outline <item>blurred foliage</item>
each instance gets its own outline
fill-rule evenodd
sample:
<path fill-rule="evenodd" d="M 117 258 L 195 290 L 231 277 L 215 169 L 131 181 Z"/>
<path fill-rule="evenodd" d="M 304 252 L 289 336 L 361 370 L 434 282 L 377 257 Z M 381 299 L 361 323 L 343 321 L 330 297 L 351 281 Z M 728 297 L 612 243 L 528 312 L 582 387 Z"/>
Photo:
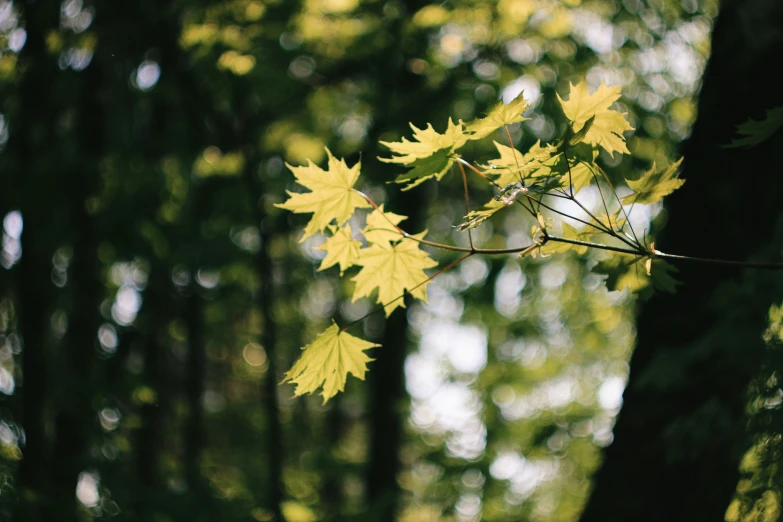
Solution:
<path fill-rule="evenodd" d="M 363 149 L 371 160 L 378 140 L 395 141 L 424 122 L 479 118 L 500 98 L 510 102 L 522 89 L 535 103 L 525 122 L 510 126 L 513 142 L 524 148 L 562 133 L 556 96 L 583 77 L 592 90 L 602 83 L 624 86 L 616 109 L 626 113 L 636 131 L 627 138 L 631 156 L 601 154 L 599 160 L 614 178 L 640 176 L 652 161 L 665 170 L 696 117 L 696 98 L 717 5 L 716 0 L 454 0 L 444 3 L 367 0 L 106 2 L 0 2 L 0 211 L 3 221 L 0 279 L 0 519 L 12 520 L 12 507 L 53 503 L 47 491 L 19 487 L 21 458 L 32 433 L 42 439 L 44 460 L 58 443 L 57 416 L 79 397 L 88 418 L 80 427 L 85 444 L 71 485 L 77 489 L 79 520 L 271 520 L 274 516 L 269 425 L 278 422 L 282 431 L 283 516 L 290 521 L 369 520 L 365 480 L 372 417 L 366 385 L 350 380 L 344 396 L 323 407 L 319 398 L 292 398 L 293 387 L 282 387 L 277 420 L 262 386 L 272 362 L 286 369 L 334 316 L 351 322 L 370 310 L 368 300 L 349 302 L 353 286 L 317 269 L 323 256 L 318 235 L 298 243 L 302 220 L 276 209 L 293 185 L 283 164 L 322 163 L 326 147 L 354 163 Z M 429 304 L 408 307 L 410 352 L 406 360 L 406 427 L 400 452 L 401 522 L 575 520 L 584 504 L 602 447 L 610 443 L 634 340 L 633 303 L 627 292 L 609 292 L 589 267 L 601 259 L 567 257 L 518 261 L 514 258 L 470 259 L 431 285 Z M 777 475 L 779 429 L 768 428 L 742 465 L 748 477 L 729 513 L 730 520 L 772 520 L 778 517 L 780 490 L 767 486 Z M 429 192 L 421 223 L 437 241 L 465 242 L 452 226 L 464 213 L 460 182 L 455 176 Z M 477 229 L 475 237 L 491 248 L 524 245 L 529 231 L 514 217 Z M 39 317 L 42 378 L 23 375 L 23 356 L 37 347 L 23 342 L 22 306 Z M 396 198 L 395 170 L 370 160 L 361 189 L 380 202 Z M 44 385 L 40 412 L 28 411 L 20 396 L 31 381 Z M 74 383 L 66 364 L 73 353 L 85 353 L 92 371 Z M 96 324 L 85 343 L 70 338 L 81 313 Z M 364 323 L 364 337 L 381 343 L 385 322 L 375 316 Z M 645 207 L 639 223 L 656 228 L 664 221 L 660 206 Z M 491 140 L 466 146 L 480 162 L 496 154 Z M 759 380 L 759 396 L 777 397 L 778 380 Z M 199 341 L 205 353 L 202 372 L 193 374 L 192 358 Z M 97 263 L 95 272 L 74 266 L 85 255 Z M 277 326 L 273 347 L 263 345 L 271 321 Z M 41 426 L 21 424 L 33 412 L 42 417 Z M 93 280 L 98 289 L 87 296 L 82 282 Z M 268 272 L 258 267 L 261 254 L 269 256 Z M 26 262 L 33 268 L 33 287 L 22 268 Z M 195 374 L 202 389 L 188 388 Z M 262 305 L 271 289 L 273 307 Z"/>

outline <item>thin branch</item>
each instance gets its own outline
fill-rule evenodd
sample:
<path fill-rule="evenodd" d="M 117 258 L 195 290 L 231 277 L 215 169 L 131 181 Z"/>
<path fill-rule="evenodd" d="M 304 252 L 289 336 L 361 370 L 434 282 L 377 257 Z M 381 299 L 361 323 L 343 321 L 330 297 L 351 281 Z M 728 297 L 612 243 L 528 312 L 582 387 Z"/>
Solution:
<path fill-rule="evenodd" d="M 571 244 L 593 248 L 638 256 L 650 256 L 652 253 L 639 249 L 632 249 L 626 248 L 579 240 L 560 237 L 546 234 L 546 239 L 552 241 Z"/>
<path fill-rule="evenodd" d="M 656 250 L 653 257 L 667 259 L 697 262 L 701 263 L 725 266 L 732 266 L 742 268 L 752 268 L 770 270 L 783 270 L 783 263 L 769 263 L 729 260 L 716 259 L 672 254 L 667 254 Z"/>
<path fill-rule="evenodd" d="M 573 187 L 572 174 L 567 154 L 567 147 L 564 146 L 563 151 L 564 158 L 566 163 L 569 179 L 569 187 L 570 197 L 573 201 L 574 197 L 574 192 Z M 562 144 L 566 146 L 566 143 Z"/>
<path fill-rule="evenodd" d="M 629 227 L 636 243 L 640 245 L 641 243 L 635 232 L 631 223 L 630 216 L 630 211 L 626 212 L 625 207 L 622 203 L 611 181 L 605 171 L 596 165 L 596 166 L 610 187 L 621 209 L 624 214 Z M 588 163 L 588 167 L 590 167 L 592 172 L 592 168 Z M 622 232 L 622 226 L 621 229 Z"/>
<path fill-rule="evenodd" d="M 464 192 L 466 211 L 466 217 L 470 212 L 470 202 L 468 186 L 467 177 L 462 163 L 458 163 L 459 168 L 461 172 L 463 182 Z M 472 236 L 472 232 L 469 228 L 468 233 L 469 242 L 471 248 L 475 248 L 474 247 Z"/>

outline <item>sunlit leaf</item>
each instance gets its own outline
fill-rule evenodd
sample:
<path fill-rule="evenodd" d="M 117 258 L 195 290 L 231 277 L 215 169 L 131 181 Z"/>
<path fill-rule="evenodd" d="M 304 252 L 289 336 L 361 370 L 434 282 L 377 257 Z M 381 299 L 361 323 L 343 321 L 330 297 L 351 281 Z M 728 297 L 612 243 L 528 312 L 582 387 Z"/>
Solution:
<path fill-rule="evenodd" d="M 524 98 L 524 92 L 522 92 L 513 100 L 507 104 L 501 101 L 495 105 L 483 119 L 477 119 L 466 125 L 466 132 L 470 133 L 470 139 L 474 140 L 483 138 L 489 135 L 496 130 L 504 126 L 528 120 L 521 115 L 530 107 L 530 103 Z"/>
<path fill-rule="evenodd" d="M 445 150 L 447 154 L 461 147 L 468 139 L 461 122 L 455 125 L 450 118 L 445 132 L 441 134 L 435 131 L 430 123 L 425 129 L 418 129 L 413 124 L 409 124 L 414 131 L 413 137 L 415 141 L 409 141 L 404 136 L 400 142 L 379 142 L 390 149 L 396 156 L 389 158 L 378 158 L 384 162 L 412 166 L 414 162 L 430 157 L 441 151 Z"/>
<path fill-rule="evenodd" d="M 602 147 L 611 154 L 618 152 L 629 155 L 623 132 L 633 130 L 623 114 L 608 108 L 621 97 L 620 86 L 609 87 L 602 83 L 593 94 L 589 93 L 586 82 L 581 82 L 575 86 L 571 85 L 568 101 L 563 100 L 558 94 L 559 100 L 566 116 L 571 120 L 573 132 L 578 134 L 587 121 L 594 117 L 593 123 L 583 139 L 584 142 Z"/>
<path fill-rule="evenodd" d="M 401 234 L 394 225 L 397 225 L 407 217 L 390 212 L 384 211 L 384 206 L 380 204 L 379 209 L 374 210 L 367 218 L 366 225 L 362 232 L 366 240 L 370 243 L 388 244 L 389 242 L 398 240 L 402 238 Z"/>
<path fill-rule="evenodd" d="M 552 175 L 551 166 L 554 162 L 553 156 L 556 155 L 556 149 L 550 145 L 542 147 L 538 141 L 524 154 L 511 147 L 495 142 L 500 157 L 490 161 L 483 171 L 501 187 L 523 179 L 528 185 L 533 184 Z"/>
<path fill-rule="evenodd" d="M 376 243 L 367 248 L 360 250 L 360 256 L 355 264 L 364 267 L 352 280 L 356 282 L 356 287 L 352 298 L 355 302 L 358 298 L 370 296 L 377 287 L 378 291 L 377 303 L 389 305 L 384 308 L 388 317 L 393 310 L 400 306 L 404 307 L 404 300 L 398 298 L 407 291 L 415 298 L 426 301 L 427 276 L 424 270 L 438 265 L 426 252 L 421 250 L 417 241 L 406 238 L 395 244 Z M 422 239 L 426 232 L 411 237 Z"/>
<path fill-rule="evenodd" d="M 494 198 L 482 206 L 469 212 L 464 218 L 464 221 L 457 228 L 458 231 L 468 230 L 478 226 L 495 214 L 509 205 Z"/>
<path fill-rule="evenodd" d="M 337 324 L 333 323 L 330 327 L 318 336 L 314 341 L 303 348 L 303 353 L 294 365 L 285 375 L 283 382 L 291 382 L 296 384 L 295 396 L 299 396 L 308 393 L 313 393 L 323 386 L 322 393 L 325 402 L 331 397 L 344 390 L 347 377 L 349 373 L 363 381 L 367 368 L 367 363 L 372 360 L 363 352 L 367 349 L 380 346 L 340 331 Z"/>
<path fill-rule="evenodd" d="M 302 240 L 326 229 L 334 221 L 339 227 L 349 219 L 357 208 L 366 208 L 371 206 L 353 187 L 360 173 L 360 167 L 358 163 L 349 169 L 344 160 L 337 160 L 327 148 L 328 162 L 328 169 L 325 171 L 308 161 L 308 165 L 296 167 L 287 165 L 294 175 L 298 183 L 312 191 L 307 193 L 297 193 L 287 192 L 290 198 L 285 202 L 275 206 L 298 213 L 314 213 L 305 229 Z"/>
<path fill-rule="evenodd" d="M 353 233 L 350 224 L 336 230 L 332 236 L 327 239 L 324 243 L 315 249 L 328 252 L 326 257 L 322 260 L 318 270 L 324 270 L 339 263 L 341 275 L 347 269 L 352 266 L 359 255 L 359 250 L 362 244 L 361 242 L 353 238 Z"/>
<path fill-rule="evenodd" d="M 657 172 L 655 164 L 637 180 L 626 180 L 629 186 L 635 192 L 626 196 L 622 199 L 623 204 L 630 204 L 634 203 L 645 204 L 659 201 L 664 197 L 670 194 L 684 184 L 685 180 L 678 178 L 679 170 L 682 160 L 681 159 L 662 170 Z"/>

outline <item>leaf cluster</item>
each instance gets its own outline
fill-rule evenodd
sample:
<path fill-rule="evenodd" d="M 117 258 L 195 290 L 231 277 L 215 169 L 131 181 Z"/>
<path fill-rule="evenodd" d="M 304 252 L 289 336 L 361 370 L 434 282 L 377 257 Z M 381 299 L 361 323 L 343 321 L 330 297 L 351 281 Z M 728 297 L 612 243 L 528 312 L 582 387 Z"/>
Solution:
<path fill-rule="evenodd" d="M 678 176 L 680 161 L 658 170 L 655 165 L 636 179 L 626 179 L 626 194 L 621 198 L 597 161 L 600 149 L 609 154 L 629 154 L 624 133 L 633 129 L 623 114 L 612 108 L 621 95 L 620 88 L 601 85 L 592 94 L 584 81 L 571 87 L 567 99 L 557 96 L 566 120 L 560 139 L 548 144 L 537 142 L 525 152 L 516 149 L 506 129 L 508 144 L 494 142 L 498 156 L 483 164 L 472 164 L 462 157 L 461 148 L 470 141 L 488 138 L 498 130 L 527 120 L 523 114 L 532 106 L 523 93 L 507 104 L 500 102 L 483 118 L 467 123 L 450 120 L 441 134 L 430 124 L 421 130 L 412 125 L 412 138 L 382 143 L 393 155 L 379 160 L 409 169 L 392 180 L 409 190 L 431 179 L 439 181 L 457 166 L 462 172 L 467 201 L 466 171 L 479 177 L 497 190 L 493 198 L 474 209 L 467 208 L 463 221 L 454 226 L 469 235 L 470 248 L 437 243 L 425 239 L 426 232 L 411 235 L 399 226 L 406 217 L 387 211 L 355 188 L 360 172 L 360 164 L 349 167 L 327 149 L 328 167 L 325 171 L 309 162 L 307 166 L 289 166 L 297 181 L 311 192 L 289 193 L 290 199 L 277 206 L 294 212 L 312 214 L 301 239 L 323 232 L 327 239 L 317 248 L 326 252 L 318 270 L 339 265 L 341 275 L 355 267 L 353 300 L 372 296 L 387 316 L 403 304 L 405 294 L 426 302 L 428 285 L 435 276 L 473 255 L 553 255 L 572 251 L 583 256 L 591 249 L 604 251 L 604 257 L 594 264 L 593 271 L 606 276 L 608 289 L 638 291 L 650 285 L 672 292 L 676 284 L 662 255 L 633 229 L 630 216 L 635 206 L 657 203 L 685 183 Z M 349 372 L 363 380 L 368 360 L 363 350 L 377 346 L 347 334 L 334 323 L 309 346 L 285 378 L 297 384 L 296 395 L 313 392 L 322 386 L 325 401 L 343 389 Z M 470 231 L 511 206 L 520 208 L 535 220 L 529 246 L 509 249 L 486 249 L 475 247 Z M 457 261 L 428 276 L 427 271 L 438 266 L 421 245 L 464 253 Z M 579 200 L 584 188 L 592 186 L 601 197 L 597 210 Z M 358 228 L 357 210 L 372 208 L 363 228 Z M 561 211 L 557 200 L 568 202 L 575 212 Z"/>

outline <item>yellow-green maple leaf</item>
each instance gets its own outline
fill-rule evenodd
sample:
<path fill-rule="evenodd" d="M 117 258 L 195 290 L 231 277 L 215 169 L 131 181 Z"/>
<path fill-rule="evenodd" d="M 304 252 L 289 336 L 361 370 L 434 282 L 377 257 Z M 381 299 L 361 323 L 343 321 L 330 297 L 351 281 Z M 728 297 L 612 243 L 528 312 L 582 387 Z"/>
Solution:
<path fill-rule="evenodd" d="M 620 113 L 609 108 L 621 95 L 619 86 L 609 87 L 602 83 L 593 94 L 589 93 L 586 82 L 581 82 L 575 86 L 570 84 L 569 100 L 565 101 L 558 95 L 559 100 L 565 114 L 571 120 L 573 132 L 578 133 L 582 127 L 590 118 L 595 117 L 589 130 L 582 140 L 594 146 L 599 145 L 612 155 L 615 151 L 625 154 L 629 154 L 623 132 L 633 129 L 624 117 L 624 113 Z"/>
<path fill-rule="evenodd" d="M 657 172 L 655 164 L 637 180 L 626 180 L 629 186 L 635 192 L 626 196 L 622 199 L 623 204 L 631 204 L 636 203 L 645 204 L 659 201 L 663 198 L 682 186 L 686 181 L 678 178 L 679 170 L 682 160 L 681 159 L 662 170 Z"/>
<path fill-rule="evenodd" d="M 533 184 L 538 180 L 551 176 L 551 166 L 554 162 L 553 157 L 556 153 L 556 149 L 550 145 L 542 147 L 539 140 L 530 148 L 527 153 L 523 154 L 514 148 L 494 142 L 500 157 L 489 162 L 488 167 L 484 172 L 491 176 L 498 176 L 495 180 L 496 184 L 502 187 L 522 179 Z"/>
<path fill-rule="evenodd" d="M 353 238 L 353 233 L 350 224 L 339 229 L 333 228 L 333 235 L 327 239 L 324 243 L 315 249 L 328 252 L 326 257 L 322 260 L 318 270 L 321 271 L 326 269 L 339 263 L 341 275 L 347 269 L 353 265 L 355 260 L 359 257 L 359 250 L 362 244 L 361 242 Z"/>
<path fill-rule="evenodd" d="M 450 118 L 447 127 L 443 134 L 436 132 L 430 123 L 423 129 L 419 129 L 411 123 L 410 125 L 414 132 L 413 137 L 415 141 L 410 141 L 403 137 L 400 142 L 379 142 L 397 155 L 390 158 L 378 158 L 383 162 L 407 165 L 411 165 L 418 160 L 422 160 L 431 156 L 444 149 L 450 152 L 462 146 L 467 141 L 468 137 L 465 133 L 462 123 L 454 124 Z"/>
<path fill-rule="evenodd" d="M 524 92 L 521 92 L 517 97 L 508 104 L 501 101 L 496 104 L 483 119 L 477 119 L 466 125 L 466 132 L 470 133 L 470 139 L 473 140 L 484 138 L 501 127 L 512 124 L 529 120 L 521 115 L 530 107 L 530 103 L 524 98 Z"/>
<path fill-rule="evenodd" d="M 370 243 L 387 243 L 401 239 L 403 236 L 395 226 L 408 217 L 389 212 L 385 212 L 383 204 L 377 209 L 367 216 L 366 225 L 362 232 L 366 240 Z"/>
<path fill-rule="evenodd" d="M 464 222 L 457 227 L 458 232 L 475 228 L 494 215 L 494 214 L 508 206 L 508 204 L 494 198 L 480 207 L 469 212 L 464 218 Z"/>
<path fill-rule="evenodd" d="M 407 291 L 415 298 L 426 301 L 427 274 L 423 270 L 437 266 L 437 262 L 430 258 L 428 254 L 420 249 L 416 239 L 422 239 L 426 232 L 412 236 L 415 239 L 405 238 L 395 244 L 376 243 L 367 248 L 360 250 L 360 256 L 355 264 L 362 266 L 361 270 L 352 280 L 357 283 L 352 300 L 370 296 L 377 287 L 378 291 L 377 303 L 385 305 L 385 315 L 389 316 L 393 310 L 400 306 L 405 307 L 402 297 Z"/>
<path fill-rule="evenodd" d="M 349 168 L 343 159 L 337 160 L 327 148 L 328 170 L 323 170 L 308 160 L 308 165 L 296 167 L 287 165 L 294 175 L 298 183 L 312 191 L 307 193 L 293 193 L 288 190 L 289 200 L 275 206 L 298 213 L 313 213 L 312 217 L 305 228 L 304 234 L 300 241 L 326 229 L 334 220 L 339 227 L 349 219 L 357 208 L 367 208 L 371 206 L 353 187 L 360 173 L 359 163 Z"/>
<path fill-rule="evenodd" d="M 289 381 L 296 384 L 295 396 L 299 396 L 308 393 L 313 393 L 323 386 L 322 395 L 325 403 L 339 392 L 343 391 L 349 373 L 363 381 L 367 368 L 367 363 L 372 360 L 363 352 L 367 349 L 380 346 L 340 331 L 337 324 L 333 323 L 330 327 L 318 336 L 314 341 L 303 348 L 303 353 L 294 365 L 285 375 L 283 382 Z"/>

